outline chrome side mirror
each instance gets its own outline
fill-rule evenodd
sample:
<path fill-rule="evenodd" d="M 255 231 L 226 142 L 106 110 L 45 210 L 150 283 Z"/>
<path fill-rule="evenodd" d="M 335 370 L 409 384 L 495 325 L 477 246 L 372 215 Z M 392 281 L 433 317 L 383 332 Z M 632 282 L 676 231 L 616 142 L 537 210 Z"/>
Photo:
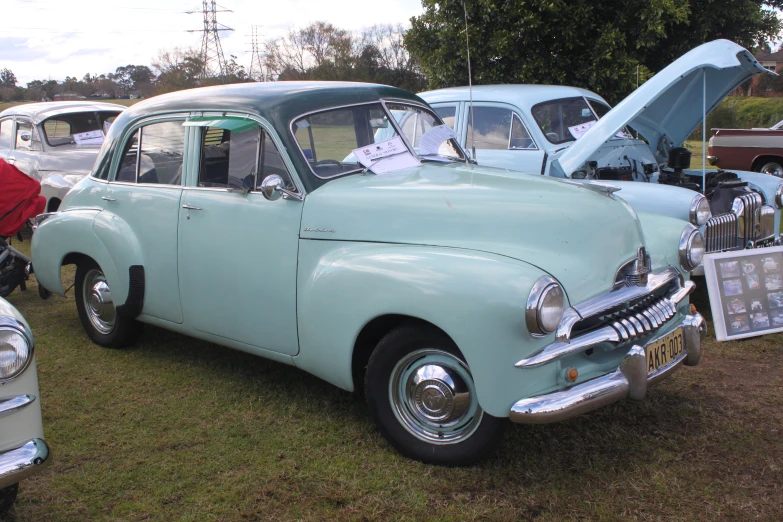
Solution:
<path fill-rule="evenodd" d="M 279 175 L 270 175 L 263 179 L 261 186 L 261 192 L 267 200 L 274 201 L 280 198 L 283 194 L 281 190 L 284 186 L 284 183 L 282 179 Z"/>

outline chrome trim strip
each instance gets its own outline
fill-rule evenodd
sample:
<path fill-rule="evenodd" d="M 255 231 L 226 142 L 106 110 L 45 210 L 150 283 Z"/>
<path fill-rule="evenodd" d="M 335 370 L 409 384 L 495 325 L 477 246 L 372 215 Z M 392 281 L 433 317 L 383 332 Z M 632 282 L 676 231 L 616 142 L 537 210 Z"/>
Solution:
<path fill-rule="evenodd" d="M 677 315 L 676 305 L 694 290 L 696 286 L 692 281 L 687 281 L 685 285 L 670 296 L 662 298 L 655 302 L 643 305 L 643 309 L 630 312 L 627 317 L 621 317 L 611 324 L 567 341 L 554 341 L 531 356 L 516 363 L 517 368 L 529 368 L 542 365 L 575 353 L 581 352 L 605 342 L 611 342 L 619 344 L 647 334 L 651 330 L 646 330 L 633 314 L 643 314 L 647 312 L 654 316 L 658 324 L 653 328 L 657 329 Z"/>
<path fill-rule="evenodd" d="M 36 400 L 36 397 L 31 395 L 19 395 L 17 396 L 1 399 L 0 400 L 0 417 L 8 415 L 27 406 Z"/>
<path fill-rule="evenodd" d="M 37 473 L 48 463 L 50 452 L 49 448 L 44 440 L 38 438 L 30 440 L 18 448 L 10 450 L 0 454 L 0 489 L 16 484 L 25 479 Z"/>
<path fill-rule="evenodd" d="M 646 286 L 640 287 L 622 287 L 583 302 L 566 310 L 556 332 L 558 341 L 569 341 L 572 327 L 579 321 L 615 307 L 625 302 L 642 297 L 653 292 L 674 280 L 679 278 L 679 272 L 671 266 L 661 271 L 649 274 Z"/>
<path fill-rule="evenodd" d="M 518 400 L 512 407 L 509 416 L 510 420 L 516 423 L 531 424 L 542 424 L 562 421 L 626 398 L 641 400 L 645 398 L 648 387 L 671 374 L 683 365 L 698 365 L 701 349 L 701 343 L 706 329 L 703 317 L 698 313 L 687 316 L 682 322 L 685 353 L 654 373 L 648 375 L 645 349 L 635 344 L 624 357 L 616 371 L 559 391 Z"/>

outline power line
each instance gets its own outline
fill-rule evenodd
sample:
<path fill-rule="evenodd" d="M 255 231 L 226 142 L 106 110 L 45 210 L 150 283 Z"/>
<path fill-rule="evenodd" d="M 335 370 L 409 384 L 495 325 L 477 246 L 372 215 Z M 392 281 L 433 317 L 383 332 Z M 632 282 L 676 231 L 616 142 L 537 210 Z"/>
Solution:
<path fill-rule="evenodd" d="M 209 76 L 215 63 L 218 75 L 223 76 L 228 74 L 228 67 L 223 52 L 219 32 L 224 31 L 233 32 L 235 30 L 217 22 L 217 12 L 234 12 L 223 7 L 219 10 L 215 0 L 203 0 L 201 12 L 203 16 L 203 29 L 197 30 L 188 30 L 188 32 L 202 32 L 202 40 L 201 49 L 199 54 L 203 62 L 202 78 Z M 186 13 L 191 15 L 200 11 L 193 10 Z"/>

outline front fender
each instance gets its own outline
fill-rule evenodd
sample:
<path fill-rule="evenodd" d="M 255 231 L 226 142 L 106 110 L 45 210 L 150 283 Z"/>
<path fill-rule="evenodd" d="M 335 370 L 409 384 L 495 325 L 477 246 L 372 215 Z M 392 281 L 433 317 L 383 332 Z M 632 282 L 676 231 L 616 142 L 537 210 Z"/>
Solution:
<path fill-rule="evenodd" d="M 685 221 L 689 221 L 690 205 L 697 193 L 685 188 L 661 184 L 636 181 L 610 181 L 609 183 L 622 188 L 614 194 L 627 201 L 636 212 L 655 214 Z"/>
<path fill-rule="evenodd" d="M 297 293 L 300 354 L 293 360 L 297 366 L 347 390 L 353 390 L 352 365 L 353 348 L 363 327 L 376 318 L 390 314 L 409 316 L 429 322 L 446 332 L 461 350 L 474 375 L 480 405 L 493 416 L 508 416 L 512 404 L 520 398 L 552 385 L 556 381 L 557 365 L 548 365 L 526 373 L 513 366 L 522 358 L 535 352 L 553 340 L 553 335 L 536 339 L 529 334 L 525 325 L 525 304 L 534 282 L 545 273 L 537 267 L 505 257 L 481 252 L 440 247 L 302 240 L 300 244 Z"/>
<path fill-rule="evenodd" d="M 649 213 L 639 212 L 638 216 L 641 223 L 648 253 L 651 257 L 652 269 L 657 270 L 670 266 L 674 266 L 683 274 L 679 261 L 679 241 L 683 231 L 689 224 L 687 221 Z M 689 274 L 685 273 L 686 279 Z"/>

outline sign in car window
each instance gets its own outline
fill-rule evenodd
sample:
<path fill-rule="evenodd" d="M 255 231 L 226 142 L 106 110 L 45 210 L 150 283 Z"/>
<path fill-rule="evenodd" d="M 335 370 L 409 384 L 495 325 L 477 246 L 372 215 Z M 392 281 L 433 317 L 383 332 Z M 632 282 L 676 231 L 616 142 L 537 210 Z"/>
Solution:
<path fill-rule="evenodd" d="M 769 333 L 783 331 L 783 246 L 772 248 L 756 249 L 705 255 L 704 266 L 716 336 L 718 341 L 756 336 Z"/>

